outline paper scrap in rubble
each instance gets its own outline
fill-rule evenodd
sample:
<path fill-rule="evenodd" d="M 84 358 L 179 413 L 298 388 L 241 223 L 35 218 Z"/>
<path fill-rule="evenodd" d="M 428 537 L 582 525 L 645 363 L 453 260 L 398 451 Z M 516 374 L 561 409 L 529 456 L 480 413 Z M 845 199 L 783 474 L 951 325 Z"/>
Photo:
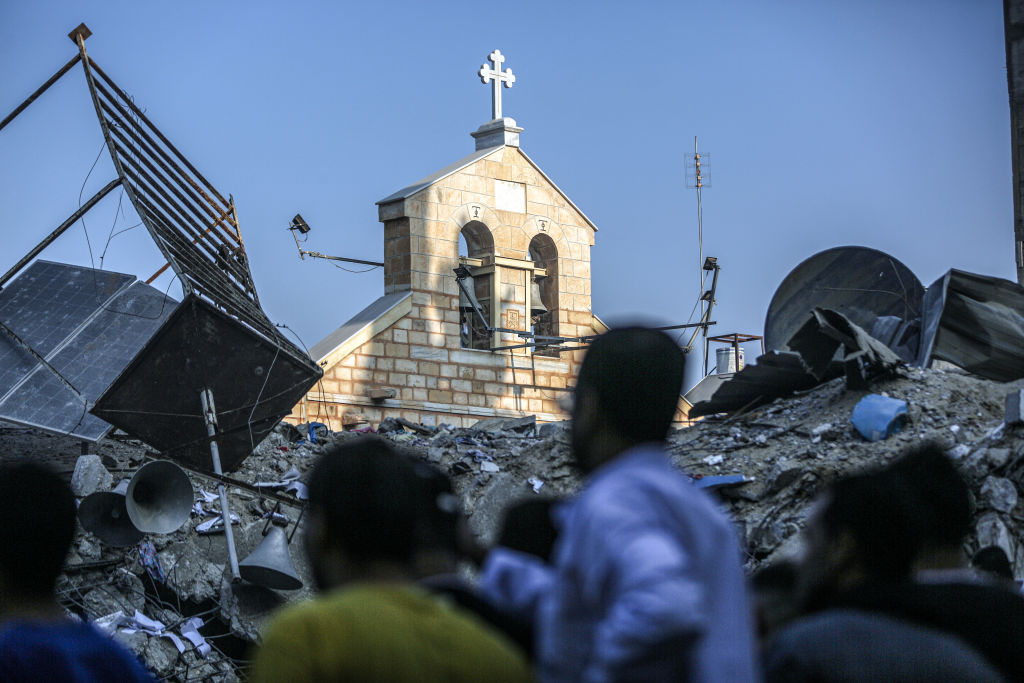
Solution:
<path fill-rule="evenodd" d="M 532 488 L 534 493 L 538 493 L 545 483 L 537 477 L 529 477 L 527 482 Z"/>
<path fill-rule="evenodd" d="M 308 488 L 304 483 L 298 480 L 299 473 L 294 468 L 287 473 L 282 481 L 274 482 L 258 482 L 253 485 L 257 488 L 281 489 L 285 492 L 294 492 L 295 496 L 300 500 L 308 500 Z M 289 478 L 294 470 L 295 478 Z"/>
<path fill-rule="evenodd" d="M 223 523 L 222 514 L 209 519 L 199 524 L 195 527 L 195 531 L 200 534 L 211 534 L 219 531 L 223 531 Z M 235 513 L 231 513 L 231 518 L 232 524 L 240 524 L 240 519 Z"/>

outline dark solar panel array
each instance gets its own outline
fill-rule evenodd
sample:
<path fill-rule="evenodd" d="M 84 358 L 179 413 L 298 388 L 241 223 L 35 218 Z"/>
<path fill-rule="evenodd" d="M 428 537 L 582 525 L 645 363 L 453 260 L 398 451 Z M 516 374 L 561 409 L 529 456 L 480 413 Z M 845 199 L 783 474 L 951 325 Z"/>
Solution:
<path fill-rule="evenodd" d="M 45 364 L 0 330 L 0 418 L 90 440 L 100 439 L 112 426 L 87 412 L 93 402 L 125 368 L 175 308 L 176 302 L 156 289 L 134 280 L 134 276 L 38 260 L 0 292 L 0 321 L 45 360 Z"/>

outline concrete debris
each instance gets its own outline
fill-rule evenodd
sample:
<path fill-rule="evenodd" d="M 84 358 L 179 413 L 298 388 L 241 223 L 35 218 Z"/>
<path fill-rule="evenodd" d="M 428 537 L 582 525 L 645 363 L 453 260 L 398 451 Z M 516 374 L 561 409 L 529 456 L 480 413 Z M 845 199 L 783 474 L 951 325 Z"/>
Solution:
<path fill-rule="evenodd" d="M 781 398 L 731 417 L 711 418 L 669 435 L 672 462 L 719 498 L 738 529 L 750 571 L 801 551 L 800 535 L 811 501 L 824 486 L 842 475 L 890 461 L 903 448 L 922 439 L 935 439 L 952 455 L 970 483 L 977 506 L 974 531 L 965 548 L 969 555 L 986 544 L 1002 546 L 1019 576 L 1024 569 L 1024 518 L 1018 489 L 1024 484 L 1024 427 L 1004 423 L 1006 396 L 1024 389 L 1024 380 L 1008 384 L 982 379 L 961 370 L 902 367 L 895 375 L 873 380 L 870 391 L 907 404 L 907 421 L 902 430 L 877 443 L 865 441 L 849 423 L 853 408 L 869 391 L 849 388 L 843 375 L 789 398 Z M 162 571 L 149 574 L 140 562 L 139 546 L 115 549 L 80 530 L 68 562 L 85 566 L 63 575 L 57 589 L 64 606 L 87 619 L 138 612 L 177 633 L 188 619 L 203 614 L 204 624 L 198 631 L 213 647 L 205 659 L 189 644 L 180 654 L 169 638 L 138 633 L 114 635 L 142 657 L 159 676 L 233 682 L 242 678 L 247 650 L 258 641 L 262 621 L 280 605 L 310 596 L 313 577 L 301 551 L 304 529 L 301 524 L 291 547 L 291 559 L 306 588 L 285 593 L 245 583 L 231 584 L 224 570 L 227 559 L 223 535 L 200 535 L 195 528 L 208 518 L 198 514 L 172 535 L 147 534 Z M 542 492 L 555 498 L 571 496 L 583 483 L 571 457 L 569 422 L 537 425 L 529 420 L 497 420 L 465 428 L 386 421 L 380 434 L 405 452 L 449 473 L 475 536 L 483 544 L 493 541 L 507 505 Z M 364 433 L 315 429 L 317 443 L 309 441 L 309 425 L 281 426 L 274 430 L 232 476 L 246 482 L 305 482 L 317 456 L 339 441 L 366 438 Z M 234 527 L 239 559 L 247 557 L 263 539 L 262 531 L 277 502 L 257 493 L 228 486 L 231 509 L 240 519 Z M 0 448 L 40 459 L 54 458 L 54 453 L 75 453 L 58 462 L 69 475 L 78 453 L 79 442 L 32 430 L 0 430 Z M 110 438 L 95 446 L 119 478 L 131 475 L 148 451 L 135 440 Z M 211 513 L 220 505 L 202 494 L 214 490 L 215 482 L 191 473 L 199 508 Z M 291 520 L 289 534 L 302 509 L 299 501 L 275 511 Z"/>
<path fill-rule="evenodd" d="M 1018 499 L 1018 492 L 1013 482 L 1006 478 L 994 476 L 988 476 L 984 480 L 980 490 L 981 500 L 985 505 L 1003 513 L 1010 513 L 1015 509 Z"/>
<path fill-rule="evenodd" d="M 481 431 L 494 432 L 510 431 L 519 433 L 530 434 L 534 433 L 536 426 L 536 416 L 532 415 L 528 415 L 520 418 L 495 418 L 482 420 L 473 425 L 472 429 Z"/>
<path fill-rule="evenodd" d="M 168 546 L 159 553 L 161 564 L 167 576 L 167 587 L 176 593 L 180 599 L 201 602 L 210 600 L 219 596 L 221 578 L 225 568 L 221 565 L 216 565 L 211 562 L 207 553 L 203 552 L 196 543 L 185 541 Z"/>
<path fill-rule="evenodd" d="M 1024 390 L 1009 392 L 1006 397 L 1005 423 L 1008 425 L 1015 425 L 1024 423 L 1024 412 L 1021 411 L 1024 406 Z"/>
<path fill-rule="evenodd" d="M 99 455 L 82 455 L 76 462 L 71 481 L 71 489 L 76 497 L 82 498 L 98 491 L 107 491 L 113 484 L 113 477 L 105 467 Z"/>

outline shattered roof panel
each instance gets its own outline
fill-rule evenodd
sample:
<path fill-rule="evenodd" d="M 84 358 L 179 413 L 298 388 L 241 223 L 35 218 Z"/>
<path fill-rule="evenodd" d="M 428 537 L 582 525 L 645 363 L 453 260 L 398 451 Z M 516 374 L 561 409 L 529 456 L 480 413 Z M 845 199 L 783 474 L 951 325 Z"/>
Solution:
<path fill-rule="evenodd" d="M 690 417 L 696 417 L 737 410 L 746 406 L 765 401 L 797 391 L 812 388 L 820 381 L 810 373 L 808 367 L 799 354 L 794 352 L 771 350 L 757 359 L 757 364 L 747 364 L 741 372 L 734 374 L 730 380 L 721 384 L 711 399 L 695 405 L 690 412 Z"/>
<path fill-rule="evenodd" d="M 1024 288 L 1008 280 L 951 269 L 928 288 L 924 300 L 924 318 L 918 364 L 928 366 L 936 359 L 950 362 L 980 376 L 998 381 L 1008 381 L 1024 377 Z"/>
<path fill-rule="evenodd" d="M 369 305 L 322 340 L 311 347 L 309 351 L 313 360 L 318 361 L 323 358 L 342 345 L 349 339 L 389 311 L 407 298 L 411 297 L 411 292 L 403 291 L 382 296 Z"/>
<path fill-rule="evenodd" d="M 496 146 L 479 150 L 400 190 L 376 202 L 377 206 L 407 198 L 427 187 L 461 170 L 496 151 L 502 149 L 504 145 Z"/>
<path fill-rule="evenodd" d="M 717 390 L 724 382 L 733 377 L 733 373 L 727 374 L 712 374 L 708 375 L 701 380 L 682 396 L 692 406 L 705 401 L 709 401 Z"/>

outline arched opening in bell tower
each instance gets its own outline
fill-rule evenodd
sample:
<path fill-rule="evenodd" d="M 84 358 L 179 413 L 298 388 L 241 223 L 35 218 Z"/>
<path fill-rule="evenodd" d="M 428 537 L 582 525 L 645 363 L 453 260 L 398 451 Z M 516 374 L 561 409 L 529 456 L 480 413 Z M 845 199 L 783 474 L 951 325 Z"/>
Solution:
<path fill-rule="evenodd" d="M 545 234 L 537 234 L 529 243 L 529 257 L 537 269 L 543 269 L 543 276 L 535 271 L 531 285 L 531 321 L 535 337 L 553 337 L 558 335 L 558 309 L 559 305 L 558 278 L 558 258 L 557 249 L 551 237 Z M 534 352 L 540 355 L 558 356 L 557 348 L 540 346 Z"/>
<path fill-rule="evenodd" d="M 460 288 L 459 295 L 460 327 L 460 344 L 463 348 L 486 349 L 491 348 L 491 339 L 484 321 L 491 321 L 492 291 L 492 278 L 482 275 L 474 276 L 475 269 L 479 267 L 484 259 L 493 258 L 494 250 L 493 236 L 487 226 L 479 221 L 471 221 L 464 226 L 460 232 L 458 241 L 459 261 L 469 269 L 471 277 L 462 281 L 471 296 L 475 296 L 474 303 Z M 479 313 L 473 307 L 476 302 Z"/>

